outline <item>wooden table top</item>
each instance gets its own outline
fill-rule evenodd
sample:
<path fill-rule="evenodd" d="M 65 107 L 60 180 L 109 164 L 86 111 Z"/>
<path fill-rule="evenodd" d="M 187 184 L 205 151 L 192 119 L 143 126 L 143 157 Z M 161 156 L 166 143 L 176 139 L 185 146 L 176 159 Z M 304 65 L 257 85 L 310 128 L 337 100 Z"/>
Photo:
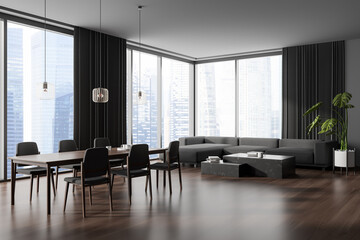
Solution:
<path fill-rule="evenodd" d="M 34 165 L 45 164 L 53 165 L 66 164 L 70 164 L 78 162 L 82 160 L 84 156 L 85 150 L 81 150 L 77 151 L 63 152 L 58 153 L 40 154 L 30 155 L 18 156 L 8 157 L 16 163 L 21 163 Z M 129 153 L 129 149 L 125 149 L 114 147 L 109 152 L 109 158 L 126 157 Z M 153 149 L 149 149 L 149 154 L 155 154 L 164 153 L 168 148 L 155 148 Z"/>

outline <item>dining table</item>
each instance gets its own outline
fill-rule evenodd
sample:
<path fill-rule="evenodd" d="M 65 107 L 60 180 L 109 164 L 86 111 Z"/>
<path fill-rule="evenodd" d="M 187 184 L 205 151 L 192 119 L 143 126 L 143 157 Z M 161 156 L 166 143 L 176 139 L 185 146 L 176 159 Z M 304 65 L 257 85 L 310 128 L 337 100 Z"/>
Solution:
<path fill-rule="evenodd" d="M 18 156 L 8 157 L 11 161 L 11 205 L 15 205 L 15 194 L 16 170 L 18 164 L 25 165 L 33 165 L 47 168 L 47 192 L 47 214 L 50 215 L 51 213 L 51 167 L 58 167 L 62 165 L 76 164 L 82 162 L 84 157 L 85 150 L 78 150 L 80 151 L 61 152 L 57 153 L 41 154 Z M 126 148 L 116 147 L 112 147 L 108 155 L 109 159 L 120 158 L 125 158 L 129 155 L 130 150 Z M 156 154 L 163 154 L 164 161 L 165 160 L 167 148 L 150 148 L 149 151 L 149 155 Z"/>

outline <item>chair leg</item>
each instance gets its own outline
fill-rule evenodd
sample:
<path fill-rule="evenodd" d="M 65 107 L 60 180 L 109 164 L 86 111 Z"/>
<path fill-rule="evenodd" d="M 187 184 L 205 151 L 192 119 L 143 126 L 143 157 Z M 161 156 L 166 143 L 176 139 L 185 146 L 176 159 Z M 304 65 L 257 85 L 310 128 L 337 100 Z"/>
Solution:
<path fill-rule="evenodd" d="M 150 198 L 152 202 L 152 191 L 151 178 L 151 173 L 149 170 L 149 176 L 148 174 L 149 178 L 149 182 L 150 194 Z"/>
<path fill-rule="evenodd" d="M 166 172 L 164 169 L 163 174 L 163 185 L 165 189 L 166 183 Z"/>
<path fill-rule="evenodd" d="M 114 178 L 115 174 L 112 175 L 111 184 L 111 188 L 114 184 Z"/>
<path fill-rule="evenodd" d="M 146 176 L 146 181 L 145 188 L 145 192 L 147 192 L 148 180 L 148 176 Z"/>
<path fill-rule="evenodd" d="M 56 196 L 56 189 L 54 180 L 54 176 L 55 175 L 51 174 L 51 178 L 53 189 L 54 196 Z"/>
<path fill-rule="evenodd" d="M 91 186 L 89 186 L 89 200 L 91 206 L 92 204 L 92 193 Z"/>
<path fill-rule="evenodd" d="M 82 209 L 83 217 L 85 218 L 86 217 L 85 208 L 85 203 L 86 205 L 85 200 L 85 188 L 82 184 L 81 189 L 82 187 Z"/>
<path fill-rule="evenodd" d="M 109 184 L 111 183 L 108 184 L 109 190 L 109 195 L 110 207 L 110 211 L 113 211 L 112 194 L 112 186 Z"/>
<path fill-rule="evenodd" d="M 56 185 L 55 186 L 57 187 L 55 187 L 57 191 L 58 185 L 58 173 L 59 167 L 56 167 Z"/>
<path fill-rule="evenodd" d="M 172 189 L 171 176 L 171 172 L 169 168 L 168 172 L 169 182 L 169 189 L 171 195 L 172 193 Z"/>
<path fill-rule="evenodd" d="M 65 212 L 67 200 L 69 185 L 68 181 L 66 184 L 65 195 L 64 203 L 63 212 Z"/>
<path fill-rule="evenodd" d="M 76 177 L 77 175 L 77 170 L 75 169 L 73 169 L 73 177 Z M 73 194 L 75 191 L 75 184 L 73 184 Z"/>
<path fill-rule="evenodd" d="M 178 169 L 179 171 L 179 176 L 180 186 L 180 190 L 182 190 L 182 178 L 181 173 L 181 169 L 180 165 Z"/>
<path fill-rule="evenodd" d="M 132 191 L 131 186 L 132 188 L 131 184 L 131 180 L 132 181 L 130 177 L 128 177 L 128 191 L 129 203 L 131 206 L 131 199 Z"/>
<path fill-rule="evenodd" d="M 39 185 L 40 177 L 41 176 L 37 175 L 37 193 L 39 193 Z"/>
<path fill-rule="evenodd" d="M 159 170 L 156 170 L 156 186 L 158 189 L 159 175 Z"/>
<path fill-rule="evenodd" d="M 33 175 L 31 175 L 30 186 L 30 203 L 32 201 L 32 197 L 33 185 Z"/>

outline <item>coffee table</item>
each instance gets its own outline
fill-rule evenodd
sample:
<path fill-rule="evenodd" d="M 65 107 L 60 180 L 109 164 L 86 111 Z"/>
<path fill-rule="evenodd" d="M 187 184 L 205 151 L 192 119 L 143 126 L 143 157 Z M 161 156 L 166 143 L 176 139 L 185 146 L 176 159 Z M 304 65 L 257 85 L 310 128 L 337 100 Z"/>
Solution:
<path fill-rule="evenodd" d="M 275 178 L 284 178 L 295 175 L 295 156 L 272 155 L 268 154 L 264 154 L 262 158 L 254 157 L 248 157 L 246 153 L 238 153 L 236 154 L 227 155 L 223 156 L 224 162 L 234 163 L 242 165 L 243 164 L 247 164 L 250 168 L 252 170 L 252 174 L 256 176 L 261 176 Z"/>

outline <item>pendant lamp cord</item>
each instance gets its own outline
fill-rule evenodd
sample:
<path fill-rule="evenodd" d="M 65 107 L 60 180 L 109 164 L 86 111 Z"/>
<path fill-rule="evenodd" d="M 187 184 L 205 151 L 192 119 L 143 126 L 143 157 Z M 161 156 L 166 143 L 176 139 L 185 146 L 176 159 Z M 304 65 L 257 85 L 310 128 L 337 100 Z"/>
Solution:
<path fill-rule="evenodd" d="M 139 93 L 141 90 L 141 54 L 140 50 L 141 46 L 141 14 L 142 6 L 138 6 L 139 16 L 139 20 L 138 25 L 139 23 L 139 29 L 138 27 L 139 31 Z"/>
<path fill-rule="evenodd" d="M 46 11 L 47 13 L 47 8 L 46 4 L 47 2 L 48 1 L 44 0 L 44 81 L 46 84 L 46 70 L 47 58 L 46 53 L 47 43 L 46 45 L 47 39 L 47 30 L 46 26 L 47 22 L 46 23 L 47 19 L 47 16 Z"/>
<path fill-rule="evenodd" d="M 102 86 L 102 75 L 101 77 L 102 71 L 102 43 L 101 45 L 102 39 L 102 21 L 101 23 L 102 17 L 102 8 L 101 10 L 102 4 L 102 0 L 100 0 L 100 71 L 99 69 L 100 75 L 100 89 Z"/>

